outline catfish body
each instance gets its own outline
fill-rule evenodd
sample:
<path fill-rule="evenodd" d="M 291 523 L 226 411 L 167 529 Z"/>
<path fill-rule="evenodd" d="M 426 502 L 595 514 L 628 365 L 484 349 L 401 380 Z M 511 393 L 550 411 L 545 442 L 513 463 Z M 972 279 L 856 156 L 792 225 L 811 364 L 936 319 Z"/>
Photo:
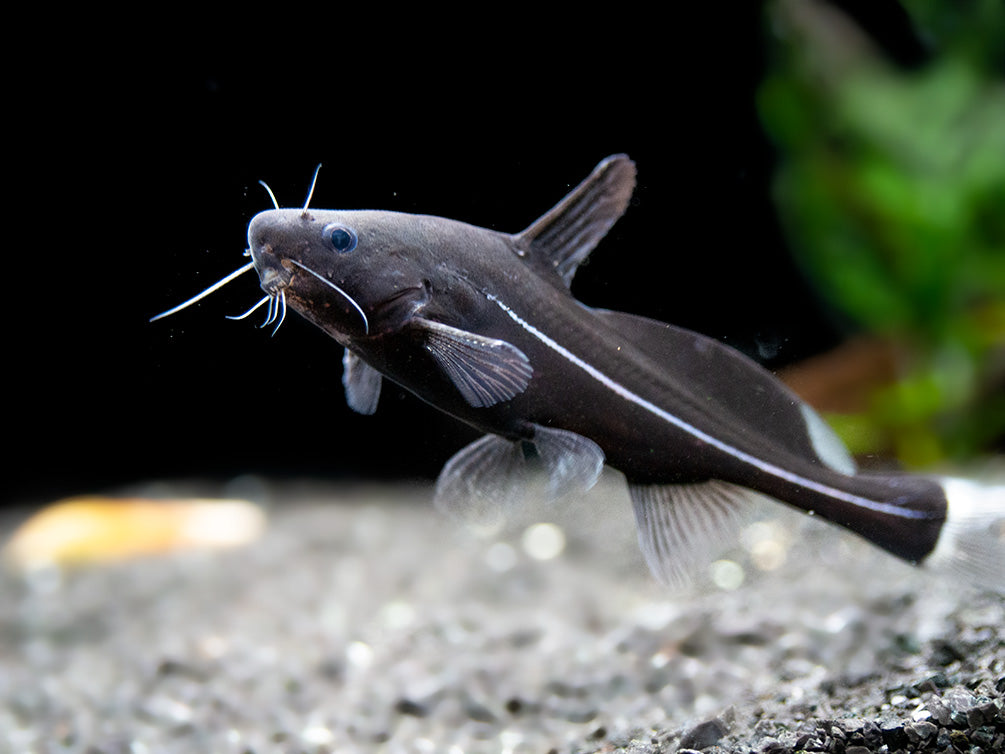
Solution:
<path fill-rule="evenodd" d="M 350 406 L 366 414 L 375 410 L 384 376 L 487 435 L 450 459 L 437 484 L 437 503 L 451 510 L 505 503 L 523 488 L 527 449 L 537 451 L 555 496 L 590 487 L 606 463 L 625 473 L 647 561 L 658 576 L 676 582 L 721 533 L 739 520 L 752 490 L 847 527 L 903 559 L 918 563 L 960 543 L 956 522 L 964 509 L 985 523 L 988 504 L 1000 512 L 999 491 L 988 493 L 917 476 L 858 474 L 846 450 L 817 415 L 768 372 L 739 353 L 703 335 L 634 315 L 588 308 L 573 298 L 568 287 L 578 266 L 625 210 L 635 185 L 635 166 L 626 156 L 608 158 L 554 208 L 520 234 L 506 234 L 443 218 L 377 211 L 269 210 L 254 217 L 247 234 L 253 263 L 267 296 L 285 303 L 346 347 L 343 381 Z M 980 545 L 977 570 L 1002 566 L 1000 543 Z"/>

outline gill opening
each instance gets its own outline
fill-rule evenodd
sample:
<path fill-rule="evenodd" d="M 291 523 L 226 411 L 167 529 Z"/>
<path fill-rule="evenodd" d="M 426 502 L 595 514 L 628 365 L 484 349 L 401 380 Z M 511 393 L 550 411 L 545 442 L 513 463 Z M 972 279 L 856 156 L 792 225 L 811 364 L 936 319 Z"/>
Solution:
<path fill-rule="evenodd" d="M 361 306 L 348 294 L 344 290 L 334 283 L 320 274 L 296 260 L 288 259 L 290 263 L 302 269 L 314 277 L 327 286 L 333 289 L 348 301 L 361 317 L 364 329 L 364 335 L 368 335 L 369 331 L 369 327 L 368 320 Z"/>

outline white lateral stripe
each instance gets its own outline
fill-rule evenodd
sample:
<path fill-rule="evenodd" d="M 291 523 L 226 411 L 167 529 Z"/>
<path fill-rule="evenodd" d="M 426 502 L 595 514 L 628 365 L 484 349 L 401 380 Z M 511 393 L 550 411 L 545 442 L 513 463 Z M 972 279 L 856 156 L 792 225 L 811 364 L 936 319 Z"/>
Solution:
<path fill-rule="evenodd" d="M 736 458 L 778 478 L 863 508 L 911 519 L 923 519 L 929 516 L 924 512 L 901 508 L 897 506 L 870 500 L 807 479 L 731 446 L 687 423 L 626 388 L 574 354 L 526 321 L 494 295 L 486 293 L 487 298 L 498 306 L 515 322 L 534 337 L 622 398 L 638 406 L 681 429 L 698 439 Z"/>

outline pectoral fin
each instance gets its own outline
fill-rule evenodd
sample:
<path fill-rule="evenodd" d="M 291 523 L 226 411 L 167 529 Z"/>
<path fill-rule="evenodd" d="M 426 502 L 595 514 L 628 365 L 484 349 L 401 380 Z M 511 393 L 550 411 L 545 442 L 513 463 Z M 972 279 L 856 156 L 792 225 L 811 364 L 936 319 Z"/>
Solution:
<path fill-rule="evenodd" d="M 477 407 L 488 407 L 511 399 L 525 390 L 529 383 L 533 370 L 525 354 L 519 349 L 508 342 L 483 336 L 429 320 L 418 319 L 415 324 L 425 332 L 427 349 L 470 405 Z"/>
<path fill-rule="evenodd" d="M 462 449 L 447 462 L 437 481 L 435 499 L 438 508 L 476 525 L 497 524 L 510 511 L 524 502 L 534 468 L 529 462 L 530 450 L 534 450 L 541 462 L 547 485 L 546 494 L 549 499 L 584 493 L 596 483 L 604 464 L 604 453 L 592 440 L 569 431 L 535 425 L 532 438 L 528 440 L 513 440 L 495 435 L 487 435 Z"/>
<path fill-rule="evenodd" d="M 342 380 L 345 391 L 347 403 L 351 409 L 361 414 L 370 415 L 375 412 L 378 404 L 382 382 L 382 374 L 372 367 L 351 351 L 346 348 L 343 359 L 343 375 Z"/>
<path fill-rule="evenodd" d="M 692 574 L 712 561 L 719 552 L 734 541 L 755 494 L 744 488 L 716 480 L 694 484 L 646 485 L 630 484 L 629 489 L 634 508 L 640 545 L 647 563 L 655 576 L 661 581 L 672 587 L 684 586 Z"/>

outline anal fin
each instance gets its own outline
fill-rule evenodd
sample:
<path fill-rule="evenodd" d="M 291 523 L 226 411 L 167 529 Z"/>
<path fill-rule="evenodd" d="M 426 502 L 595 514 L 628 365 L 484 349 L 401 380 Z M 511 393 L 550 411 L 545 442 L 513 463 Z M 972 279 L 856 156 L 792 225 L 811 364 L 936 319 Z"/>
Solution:
<path fill-rule="evenodd" d="M 673 588 L 684 586 L 695 572 L 715 559 L 716 555 L 735 541 L 756 493 L 732 484 L 716 480 L 698 483 L 657 485 L 630 484 L 629 489 L 636 519 L 640 546 L 650 570 L 662 582 Z"/>

